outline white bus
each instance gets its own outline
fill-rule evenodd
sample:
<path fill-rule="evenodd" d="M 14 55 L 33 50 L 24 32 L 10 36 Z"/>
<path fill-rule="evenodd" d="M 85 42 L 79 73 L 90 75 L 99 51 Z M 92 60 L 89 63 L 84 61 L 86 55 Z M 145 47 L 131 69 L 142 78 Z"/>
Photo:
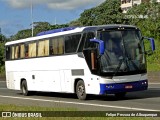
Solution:
<path fill-rule="evenodd" d="M 137 27 L 128 25 L 104 25 L 100 26 L 72 27 L 59 29 L 42 32 L 35 37 L 8 42 L 5 44 L 6 52 L 6 59 L 5 63 L 6 75 L 6 79 L 7 89 L 22 90 L 23 95 L 28 95 L 34 91 L 54 92 L 69 93 L 76 93 L 78 98 L 82 100 L 86 99 L 88 94 L 102 95 L 107 94 L 114 94 L 118 97 L 124 97 L 127 92 L 146 90 L 148 85 L 145 54 L 144 43 L 144 37 L 141 36 L 141 32 Z M 155 50 L 154 41 L 152 38 L 146 38 L 151 41 L 152 50 Z"/>

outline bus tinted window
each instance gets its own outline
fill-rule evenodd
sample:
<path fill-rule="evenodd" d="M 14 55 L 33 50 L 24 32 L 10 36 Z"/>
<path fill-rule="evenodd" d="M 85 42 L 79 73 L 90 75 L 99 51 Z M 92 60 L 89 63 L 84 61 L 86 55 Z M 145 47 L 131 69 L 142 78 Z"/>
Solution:
<path fill-rule="evenodd" d="M 6 60 L 10 60 L 11 58 L 11 48 L 12 47 L 8 46 L 6 48 Z"/>
<path fill-rule="evenodd" d="M 95 36 L 93 32 L 88 32 L 90 33 L 87 33 L 85 45 L 85 48 L 95 48 L 95 46 L 96 44 L 92 42 L 90 42 L 90 39 L 93 39 Z"/>
<path fill-rule="evenodd" d="M 39 41 L 38 44 L 38 55 L 36 56 L 48 56 L 49 54 L 49 40 L 42 40 L 44 41 Z"/>
<path fill-rule="evenodd" d="M 65 53 L 72 53 L 76 52 L 78 46 L 81 36 L 79 33 L 78 35 L 74 35 L 68 36 L 65 37 Z"/>
<path fill-rule="evenodd" d="M 36 57 L 36 43 L 29 43 L 28 47 L 29 47 L 28 51 L 29 49 L 28 53 L 28 57 Z"/>
<path fill-rule="evenodd" d="M 60 38 L 51 38 L 50 43 L 50 55 L 57 55 L 64 54 L 64 38 L 62 37 L 58 37 Z"/>
<path fill-rule="evenodd" d="M 84 45 L 86 37 L 86 33 L 84 33 L 81 41 L 80 42 L 80 43 L 79 47 L 78 52 L 82 52 L 83 50 Z"/>

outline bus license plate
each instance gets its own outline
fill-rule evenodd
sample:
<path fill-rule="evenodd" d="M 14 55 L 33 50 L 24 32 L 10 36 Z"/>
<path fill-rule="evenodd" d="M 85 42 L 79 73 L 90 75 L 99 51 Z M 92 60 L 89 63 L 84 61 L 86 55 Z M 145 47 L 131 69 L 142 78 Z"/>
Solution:
<path fill-rule="evenodd" d="M 126 85 L 125 88 L 128 89 L 132 89 L 134 87 L 131 85 Z"/>

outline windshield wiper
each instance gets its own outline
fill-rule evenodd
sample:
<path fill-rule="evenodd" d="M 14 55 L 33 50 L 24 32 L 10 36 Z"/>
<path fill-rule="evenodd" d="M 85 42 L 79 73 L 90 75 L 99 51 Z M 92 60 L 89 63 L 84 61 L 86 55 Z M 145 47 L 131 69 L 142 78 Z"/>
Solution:
<path fill-rule="evenodd" d="M 114 75 L 115 76 L 120 69 L 123 62 L 125 61 L 124 58 L 121 58 L 119 63 L 117 67 L 115 72 L 112 77 L 112 79 Z"/>

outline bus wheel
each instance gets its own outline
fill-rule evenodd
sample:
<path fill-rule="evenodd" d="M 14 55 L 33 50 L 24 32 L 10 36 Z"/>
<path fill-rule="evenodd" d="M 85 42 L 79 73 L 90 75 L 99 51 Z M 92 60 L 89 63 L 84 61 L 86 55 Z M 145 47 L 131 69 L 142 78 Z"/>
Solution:
<path fill-rule="evenodd" d="M 115 93 L 115 97 L 120 99 L 125 97 L 126 93 L 127 92 L 121 92 L 119 93 Z"/>
<path fill-rule="evenodd" d="M 87 96 L 86 94 L 84 82 L 81 80 L 77 82 L 76 88 L 76 92 L 78 99 L 83 100 L 85 100 Z"/>
<path fill-rule="evenodd" d="M 21 84 L 21 90 L 23 95 L 28 96 L 29 94 L 29 93 L 26 80 L 23 80 Z"/>

